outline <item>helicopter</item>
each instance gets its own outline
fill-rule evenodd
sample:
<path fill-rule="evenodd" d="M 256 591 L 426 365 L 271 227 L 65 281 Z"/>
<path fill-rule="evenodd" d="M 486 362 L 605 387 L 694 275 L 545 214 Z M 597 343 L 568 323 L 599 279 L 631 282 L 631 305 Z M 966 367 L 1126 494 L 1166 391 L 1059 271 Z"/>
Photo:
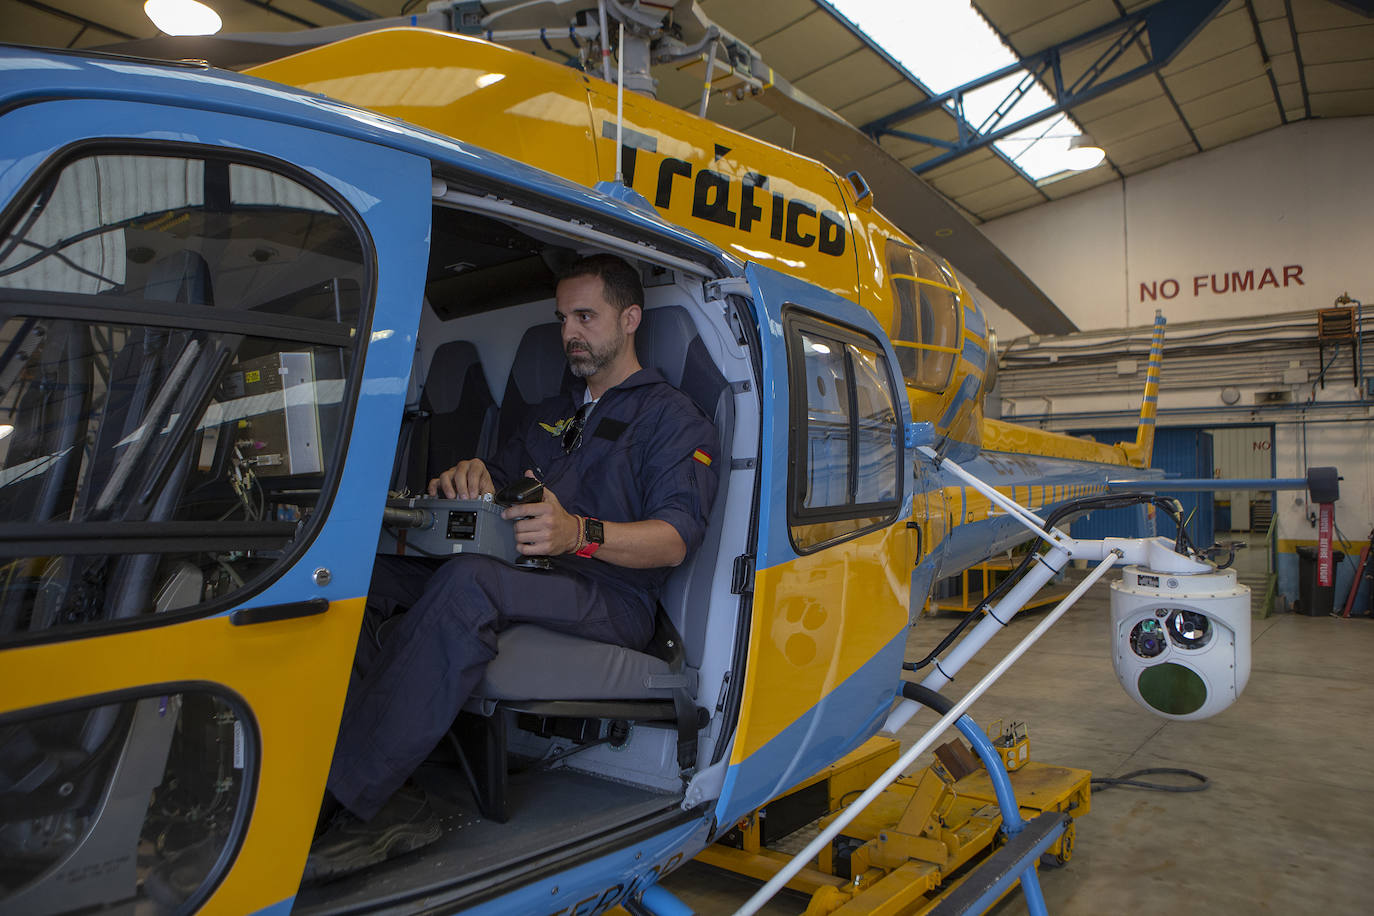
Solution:
<path fill-rule="evenodd" d="M 0 50 L 0 300 L 5 303 L 0 539 L 7 565 L 0 605 L 0 910 L 36 914 L 119 906 L 135 912 L 433 911 L 587 913 L 651 904 L 659 880 L 767 800 L 891 726 L 907 635 L 936 579 L 1027 540 L 1027 515 L 1108 500 L 1120 480 L 1148 481 L 1163 329 L 1157 325 L 1136 440 L 1104 445 L 986 418 L 982 406 L 995 377 L 996 342 L 979 305 L 948 264 L 881 215 L 865 182 L 548 61 L 467 36 L 400 27 L 353 36 L 236 75 L 199 64 L 9 47 Z M 449 825 L 443 842 L 352 879 L 314 886 L 300 884 L 352 665 L 373 561 L 417 518 L 402 494 L 463 455 L 486 454 L 526 409 L 566 382 L 550 314 L 557 267 L 585 253 L 616 253 L 640 270 L 646 290 L 639 356 L 689 395 L 719 429 L 721 482 L 704 545 L 672 574 L 662 600 L 663 651 L 635 652 L 581 640 L 513 642 L 421 774 Z M 444 543 L 475 541 L 483 510 L 465 505 L 425 531 Z M 607 685 L 604 672 L 627 664 L 644 675 L 637 686 Z M 539 670 L 558 670 L 563 688 L 528 685 Z"/>

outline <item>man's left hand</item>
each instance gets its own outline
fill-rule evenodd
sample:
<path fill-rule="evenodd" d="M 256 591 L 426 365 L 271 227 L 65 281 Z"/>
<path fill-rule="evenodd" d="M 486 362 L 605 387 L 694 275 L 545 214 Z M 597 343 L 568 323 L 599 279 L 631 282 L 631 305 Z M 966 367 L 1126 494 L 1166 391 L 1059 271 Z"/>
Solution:
<path fill-rule="evenodd" d="M 503 518 L 515 520 L 514 531 L 517 549 L 522 555 L 535 556 L 552 556 L 570 553 L 575 549 L 580 538 L 580 523 L 577 517 L 567 512 L 551 489 L 545 487 L 541 502 L 511 506 L 502 512 Z"/>

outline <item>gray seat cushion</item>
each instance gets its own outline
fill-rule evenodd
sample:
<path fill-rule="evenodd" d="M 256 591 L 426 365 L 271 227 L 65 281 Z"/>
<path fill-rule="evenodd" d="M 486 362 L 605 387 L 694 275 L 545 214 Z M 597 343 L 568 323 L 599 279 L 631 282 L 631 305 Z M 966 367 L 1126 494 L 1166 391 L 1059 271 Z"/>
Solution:
<path fill-rule="evenodd" d="M 649 699 L 672 700 L 673 692 L 669 685 L 677 682 L 664 661 L 642 652 L 548 630 L 532 625 L 518 625 L 499 634 L 497 657 L 488 664 L 484 677 L 474 692 L 474 697 L 489 700 L 628 700 Z M 696 692 L 696 671 L 687 671 L 689 694 Z"/>

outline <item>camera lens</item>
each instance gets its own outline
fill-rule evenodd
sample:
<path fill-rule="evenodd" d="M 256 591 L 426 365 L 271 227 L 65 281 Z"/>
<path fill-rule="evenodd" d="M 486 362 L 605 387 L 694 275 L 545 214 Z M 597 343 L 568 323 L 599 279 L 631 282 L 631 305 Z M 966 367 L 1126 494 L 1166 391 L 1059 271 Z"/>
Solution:
<path fill-rule="evenodd" d="M 1129 640 L 1133 652 L 1143 658 L 1154 658 L 1160 655 L 1166 648 L 1166 641 L 1163 630 L 1159 622 L 1153 619 L 1146 619 L 1137 623 L 1131 632 Z"/>
<path fill-rule="evenodd" d="M 1212 634 L 1211 621 L 1206 615 L 1191 611 L 1178 610 L 1168 620 L 1169 637 L 1176 646 L 1185 649 L 1198 649 L 1206 645 Z"/>

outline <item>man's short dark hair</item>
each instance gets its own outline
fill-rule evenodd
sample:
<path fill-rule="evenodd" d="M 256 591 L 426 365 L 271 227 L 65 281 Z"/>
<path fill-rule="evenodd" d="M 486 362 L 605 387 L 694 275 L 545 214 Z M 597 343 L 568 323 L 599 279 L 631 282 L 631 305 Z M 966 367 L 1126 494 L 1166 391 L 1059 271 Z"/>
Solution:
<path fill-rule="evenodd" d="M 619 312 L 623 312 L 633 304 L 643 307 L 644 293 L 638 272 L 622 258 L 608 254 L 599 254 L 582 258 L 569 265 L 558 273 L 558 281 L 585 276 L 595 276 L 600 278 L 603 284 L 604 299 Z"/>

